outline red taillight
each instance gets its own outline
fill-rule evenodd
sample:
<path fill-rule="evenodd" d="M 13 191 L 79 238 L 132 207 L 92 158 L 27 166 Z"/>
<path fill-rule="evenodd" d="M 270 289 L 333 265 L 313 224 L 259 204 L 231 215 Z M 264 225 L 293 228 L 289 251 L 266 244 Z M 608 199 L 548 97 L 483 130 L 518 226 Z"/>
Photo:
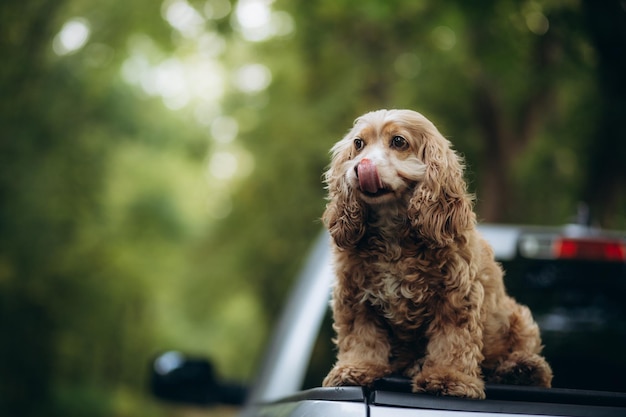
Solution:
<path fill-rule="evenodd" d="M 615 261 L 622 262 L 626 261 L 626 246 L 623 242 L 612 240 L 612 241 L 592 239 L 581 239 L 563 238 L 555 241 L 553 247 L 555 257 L 563 259 L 577 259 L 592 260 Z"/>

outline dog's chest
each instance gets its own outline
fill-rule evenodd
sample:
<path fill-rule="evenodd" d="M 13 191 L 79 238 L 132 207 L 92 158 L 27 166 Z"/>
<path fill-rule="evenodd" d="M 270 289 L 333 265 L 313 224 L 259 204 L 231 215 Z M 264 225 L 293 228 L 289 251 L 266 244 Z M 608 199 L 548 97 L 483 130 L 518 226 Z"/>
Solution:
<path fill-rule="evenodd" d="M 417 329 L 426 321 L 430 319 L 430 312 L 429 305 L 432 299 L 432 292 L 424 277 L 401 262 L 374 262 L 367 267 L 367 277 L 366 282 L 362 289 L 362 297 L 361 301 L 370 305 L 393 327 L 405 329 Z"/>

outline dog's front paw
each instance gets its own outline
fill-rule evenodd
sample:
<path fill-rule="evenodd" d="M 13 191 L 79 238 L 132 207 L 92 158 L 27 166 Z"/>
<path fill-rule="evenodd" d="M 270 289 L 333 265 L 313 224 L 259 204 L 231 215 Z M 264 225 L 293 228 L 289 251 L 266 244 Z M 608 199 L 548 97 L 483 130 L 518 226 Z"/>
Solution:
<path fill-rule="evenodd" d="M 451 396 L 468 398 L 481 399 L 485 399 L 484 382 L 482 379 L 475 377 L 453 370 L 425 368 L 413 378 L 413 392 L 419 392 L 437 395 Z"/>
<path fill-rule="evenodd" d="M 322 385 L 326 387 L 347 386 L 370 386 L 375 380 L 391 374 L 391 368 L 386 365 L 369 365 L 365 364 L 353 365 L 346 365 L 336 364 L 325 378 Z"/>

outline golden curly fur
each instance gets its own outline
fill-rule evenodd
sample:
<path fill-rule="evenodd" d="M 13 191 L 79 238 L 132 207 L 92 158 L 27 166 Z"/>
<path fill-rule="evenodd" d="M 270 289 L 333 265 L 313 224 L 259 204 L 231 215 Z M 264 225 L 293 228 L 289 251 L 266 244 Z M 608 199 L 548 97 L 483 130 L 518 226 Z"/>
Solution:
<path fill-rule="evenodd" d="M 550 387 L 553 372 L 540 353 L 542 347 L 538 327 L 527 308 L 506 294 L 501 267 L 494 259 L 493 251 L 477 232 L 473 201 L 464 182 L 462 161 L 433 124 L 421 114 L 410 110 L 378 110 L 359 117 L 350 132 L 332 148 L 332 162 L 325 176 L 329 200 L 323 218 L 334 243 L 334 265 L 338 280 L 333 293 L 333 313 L 338 351 L 336 363 L 324 380 L 323 386 L 367 385 L 384 376 L 400 373 L 412 378 L 413 391 L 472 398 L 484 398 L 484 381 Z"/>

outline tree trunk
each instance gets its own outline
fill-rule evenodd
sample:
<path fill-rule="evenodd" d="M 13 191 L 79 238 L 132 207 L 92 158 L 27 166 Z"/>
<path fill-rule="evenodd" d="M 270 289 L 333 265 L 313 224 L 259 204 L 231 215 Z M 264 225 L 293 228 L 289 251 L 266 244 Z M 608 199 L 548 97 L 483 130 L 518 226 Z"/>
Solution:
<path fill-rule="evenodd" d="M 621 216 L 626 205 L 625 193 L 626 188 L 626 53 L 626 6 L 620 1 L 608 1 L 584 0 L 583 7 L 588 32 L 597 52 L 598 64 L 598 84 L 601 97 L 599 117 L 595 135 L 589 140 L 590 146 L 589 173 L 583 195 L 591 208 L 592 216 L 606 227 L 616 227 L 617 219 Z"/>
<path fill-rule="evenodd" d="M 476 102 L 475 109 L 478 122 L 482 130 L 485 143 L 485 151 L 481 177 L 479 181 L 478 209 L 480 220 L 488 222 L 503 222 L 507 217 L 511 197 L 508 170 L 510 154 L 507 150 L 507 139 L 504 126 L 504 117 L 498 104 L 498 100 L 494 92 L 486 82 L 481 82 L 476 95 Z"/>
<path fill-rule="evenodd" d="M 500 89 L 482 74 L 474 81 L 477 87 L 475 98 L 475 113 L 485 141 L 485 151 L 479 187 L 479 198 L 478 211 L 481 220 L 488 222 L 522 221 L 525 213 L 517 211 L 516 195 L 511 168 L 537 136 L 538 131 L 543 128 L 550 114 L 549 110 L 553 102 L 554 86 L 551 82 L 550 74 L 552 69 L 558 61 L 560 42 L 554 35 L 548 33 L 538 38 L 534 46 L 533 61 L 529 66 L 533 69 L 528 73 L 528 94 L 520 100 L 519 111 L 505 110 L 504 100 L 499 96 Z"/>

